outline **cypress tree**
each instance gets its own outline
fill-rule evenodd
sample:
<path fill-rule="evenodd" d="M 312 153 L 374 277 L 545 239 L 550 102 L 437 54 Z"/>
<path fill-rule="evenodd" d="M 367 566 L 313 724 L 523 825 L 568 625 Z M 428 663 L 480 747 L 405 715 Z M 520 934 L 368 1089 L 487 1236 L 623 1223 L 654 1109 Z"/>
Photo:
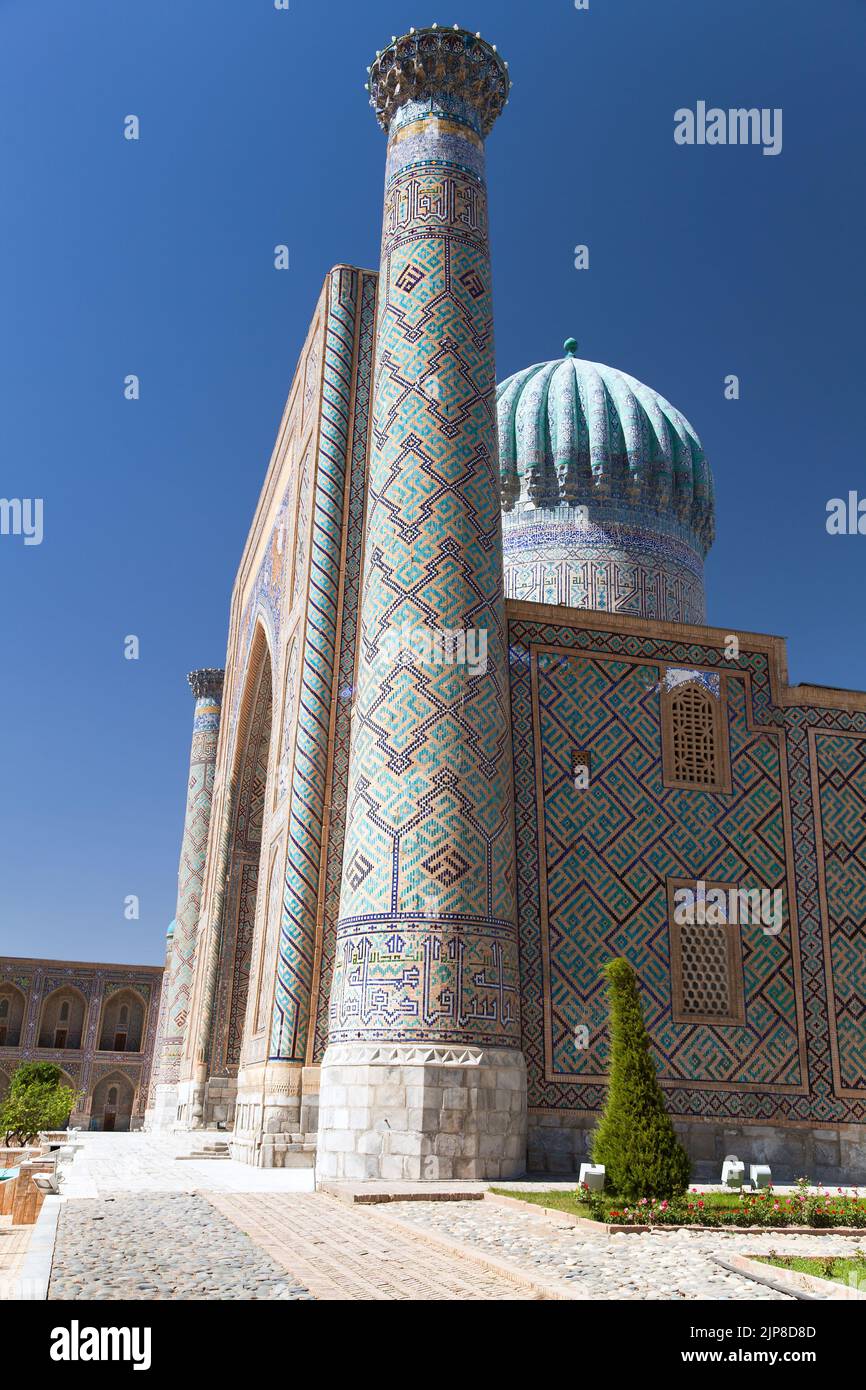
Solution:
<path fill-rule="evenodd" d="M 592 1138 L 592 1161 L 605 1166 L 605 1185 L 617 1196 L 632 1201 L 645 1197 L 672 1198 L 686 1191 L 690 1174 L 690 1161 L 672 1126 L 651 1055 L 635 974 L 626 959 L 615 959 L 605 966 L 610 1004 L 611 1026 L 611 1062 L 608 1091 L 602 1116 Z"/>

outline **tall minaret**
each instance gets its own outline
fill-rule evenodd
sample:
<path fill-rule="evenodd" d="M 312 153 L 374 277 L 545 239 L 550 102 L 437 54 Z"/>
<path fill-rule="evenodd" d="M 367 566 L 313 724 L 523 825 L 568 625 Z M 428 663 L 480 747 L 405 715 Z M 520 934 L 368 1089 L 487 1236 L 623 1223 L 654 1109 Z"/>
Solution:
<path fill-rule="evenodd" d="M 168 1128 L 176 1121 L 177 1085 L 189 1013 L 203 877 L 209 829 L 224 676 L 222 669 L 204 669 L 191 672 L 187 678 L 195 698 L 195 708 L 184 826 L 178 877 L 178 892 L 173 934 L 164 977 L 159 1032 L 154 1058 L 154 1079 L 151 1086 L 152 1106 L 145 1121 L 149 1128 Z"/>
<path fill-rule="evenodd" d="M 406 1179 L 509 1176 L 524 1171 L 526 1121 L 525 1069 L 520 1047 L 511 751 L 496 427 L 495 374 L 484 143 L 509 94 L 507 65 L 479 35 L 432 26 L 393 40 L 370 68 L 371 103 L 388 138 L 357 694 L 353 720 L 347 830 L 328 1046 L 322 1068 L 318 1169 L 324 1177 Z"/>

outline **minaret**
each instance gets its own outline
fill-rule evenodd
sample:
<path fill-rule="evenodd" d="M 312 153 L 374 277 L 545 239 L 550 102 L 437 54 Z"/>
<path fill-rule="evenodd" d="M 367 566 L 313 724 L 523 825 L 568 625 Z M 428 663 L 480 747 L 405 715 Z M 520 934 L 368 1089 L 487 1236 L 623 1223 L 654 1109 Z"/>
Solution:
<path fill-rule="evenodd" d="M 144 1124 L 145 1130 L 154 1127 L 155 1122 L 154 1113 L 157 1096 L 157 1086 L 159 1082 L 158 1070 L 165 1038 L 168 1000 L 168 984 L 170 979 L 174 933 L 176 924 L 174 918 L 169 925 L 166 935 L 164 967 L 162 981 L 157 1028 L 154 1046 Z"/>
<path fill-rule="evenodd" d="M 318 1170 L 323 1177 L 409 1179 L 512 1176 L 524 1171 L 527 1089 L 520 1043 L 511 752 L 496 428 L 495 375 L 484 143 L 509 94 L 507 65 L 480 35 L 432 26 L 393 40 L 370 68 L 370 101 L 388 138 L 357 694 L 353 718 L 347 830 L 328 1045 L 322 1068 Z"/>
<path fill-rule="evenodd" d="M 146 1120 L 149 1128 L 169 1128 L 176 1120 L 177 1086 L 189 1013 L 203 877 L 210 819 L 224 676 L 222 669 L 203 669 L 189 673 L 188 680 L 195 698 L 195 708 L 184 826 L 178 877 L 178 892 L 173 934 L 163 984 L 163 998 L 160 1013 L 160 1029 L 154 1059 L 153 1107 Z"/>

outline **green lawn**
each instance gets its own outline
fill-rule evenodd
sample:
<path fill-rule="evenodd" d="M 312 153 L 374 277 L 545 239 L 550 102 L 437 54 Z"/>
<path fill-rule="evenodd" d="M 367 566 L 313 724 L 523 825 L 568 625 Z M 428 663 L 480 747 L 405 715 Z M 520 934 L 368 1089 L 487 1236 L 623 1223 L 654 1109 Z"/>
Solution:
<path fill-rule="evenodd" d="M 788 1256 L 753 1256 L 756 1261 L 787 1270 L 797 1271 L 844 1284 L 849 1284 L 851 1275 L 857 1275 L 857 1282 L 852 1285 L 861 1290 L 866 1290 L 866 1252 L 862 1256 L 849 1258 L 836 1256 L 820 1257 Z"/>
<path fill-rule="evenodd" d="M 593 1213 L 589 1205 L 579 1200 L 576 1191 L 536 1191 L 528 1192 L 491 1187 L 490 1191 L 496 1194 L 525 1201 L 529 1203 L 567 1212 L 574 1215 L 592 1219 Z"/>

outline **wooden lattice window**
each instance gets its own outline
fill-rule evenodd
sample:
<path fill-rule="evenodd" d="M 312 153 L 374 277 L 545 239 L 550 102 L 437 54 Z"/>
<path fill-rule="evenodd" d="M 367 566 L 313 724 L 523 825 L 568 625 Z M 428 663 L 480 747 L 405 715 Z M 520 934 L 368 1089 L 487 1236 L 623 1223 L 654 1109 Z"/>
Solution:
<path fill-rule="evenodd" d="M 676 906 L 676 889 L 687 888 L 697 899 L 700 890 L 696 880 L 668 879 L 668 890 L 672 1003 L 673 1022 L 690 1024 L 713 1024 L 721 1026 L 741 1026 L 745 1024 L 741 927 L 732 923 L 703 923 L 695 912 L 695 920 L 679 921 Z M 705 884 L 706 889 L 721 889 L 727 894 L 735 885 L 714 882 Z"/>
<path fill-rule="evenodd" d="M 697 679 L 681 681 L 662 692 L 662 736 L 665 785 L 672 787 L 730 793 L 731 784 L 727 729 L 725 677 L 718 677 L 718 694 Z"/>
<path fill-rule="evenodd" d="M 570 770 L 572 782 L 576 790 L 585 790 L 590 786 L 591 766 L 591 760 L 589 751 L 581 748 L 573 748 L 571 752 L 571 761 Z"/>

